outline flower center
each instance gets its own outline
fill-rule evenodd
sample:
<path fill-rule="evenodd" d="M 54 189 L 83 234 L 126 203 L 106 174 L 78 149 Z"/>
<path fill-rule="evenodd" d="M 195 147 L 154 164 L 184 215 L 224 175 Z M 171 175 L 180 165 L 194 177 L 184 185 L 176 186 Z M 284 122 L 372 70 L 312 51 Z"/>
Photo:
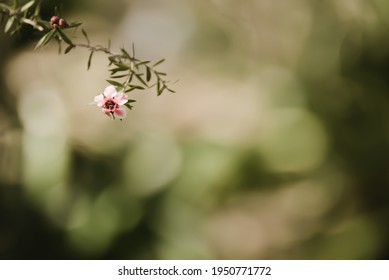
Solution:
<path fill-rule="evenodd" d="M 109 100 L 105 102 L 104 107 L 105 108 L 111 111 L 114 111 L 118 106 L 114 101 L 110 100 Z"/>

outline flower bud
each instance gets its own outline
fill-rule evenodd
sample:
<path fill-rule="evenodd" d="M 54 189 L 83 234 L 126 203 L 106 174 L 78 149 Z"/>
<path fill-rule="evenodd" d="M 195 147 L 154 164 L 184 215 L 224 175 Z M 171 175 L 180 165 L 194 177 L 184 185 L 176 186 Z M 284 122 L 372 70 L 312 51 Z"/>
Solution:
<path fill-rule="evenodd" d="M 65 19 L 61 18 L 60 20 L 59 18 L 59 25 L 62 29 L 63 28 L 68 26 L 68 24 Z"/>
<path fill-rule="evenodd" d="M 54 27 L 58 26 L 58 24 L 60 20 L 61 19 L 57 16 L 52 16 L 50 20 L 50 24 L 53 28 Z"/>

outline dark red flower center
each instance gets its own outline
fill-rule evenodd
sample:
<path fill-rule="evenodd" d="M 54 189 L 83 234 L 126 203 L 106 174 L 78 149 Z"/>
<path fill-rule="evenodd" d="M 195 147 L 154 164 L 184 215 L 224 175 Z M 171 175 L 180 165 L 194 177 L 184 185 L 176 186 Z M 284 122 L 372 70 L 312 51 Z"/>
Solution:
<path fill-rule="evenodd" d="M 108 100 L 108 102 L 107 100 L 103 106 L 104 109 L 107 109 L 113 112 L 114 111 L 119 107 L 118 104 L 111 100 Z"/>

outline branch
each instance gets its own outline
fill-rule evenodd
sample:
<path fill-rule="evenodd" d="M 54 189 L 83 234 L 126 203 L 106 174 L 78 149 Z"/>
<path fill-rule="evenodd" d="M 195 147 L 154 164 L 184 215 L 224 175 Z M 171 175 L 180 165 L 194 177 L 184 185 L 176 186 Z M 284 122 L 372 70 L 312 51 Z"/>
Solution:
<path fill-rule="evenodd" d="M 65 43 L 66 47 L 64 53 L 66 54 L 76 47 L 85 49 L 90 52 L 87 63 L 87 70 L 91 65 L 94 52 L 101 52 L 107 55 L 110 76 L 107 82 L 126 93 L 135 90 L 144 90 L 155 86 L 158 97 L 165 91 L 175 92 L 170 87 L 170 82 L 165 80 L 166 74 L 156 69 L 164 60 L 164 58 L 153 64 L 148 60 L 141 60 L 135 57 L 135 48 L 133 44 L 131 55 L 125 48 L 121 48 L 117 53 L 111 51 L 110 42 L 108 40 L 108 46 L 96 45 L 91 44 L 86 31 L 81 29 L 82 35 L 85 37 L 86 43 L 75 42 L 67 35 L 67 31 L 71 29 L 77 29 L 82 23 L 76 22 L 68 23 L 65 19 L 58 15 L 52 16 L 49 22 L 44 20 L 40 17 L 40 0 L 31 0 L 22 6 L 18 7 L 0 3 L 0 21 L 5 18 L 7 21 L 4 29 L 5 33 L 9 32 L 11 35 L 18 31 L 22 25 L 28 25 L 43 34 L 34 49 L 42 48 L 47 45 L 52 41 L 57 41 L 60 54 L 62 49 L 61 45 Z"/>

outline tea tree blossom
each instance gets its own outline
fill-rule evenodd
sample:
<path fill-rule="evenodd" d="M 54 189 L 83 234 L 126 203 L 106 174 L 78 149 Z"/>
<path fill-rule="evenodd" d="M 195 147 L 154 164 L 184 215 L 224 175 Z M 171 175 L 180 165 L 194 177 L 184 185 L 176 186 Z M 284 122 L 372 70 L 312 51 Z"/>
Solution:
<path fill-rule="evenodd" d="M 110 85 L 105 88 L 104 93 L 95 96 L 94 101 L 97 106 L 101 107 L 103 112 L 108 116 L 114 118 L 112 119 L 118 118 L 121 120 L 126 117 L 127 113 L 125 109 L 120 106 L 127 104 L 129 100 L 127 96 L 121 91 L 117 92 L 114 86 Z"/>

